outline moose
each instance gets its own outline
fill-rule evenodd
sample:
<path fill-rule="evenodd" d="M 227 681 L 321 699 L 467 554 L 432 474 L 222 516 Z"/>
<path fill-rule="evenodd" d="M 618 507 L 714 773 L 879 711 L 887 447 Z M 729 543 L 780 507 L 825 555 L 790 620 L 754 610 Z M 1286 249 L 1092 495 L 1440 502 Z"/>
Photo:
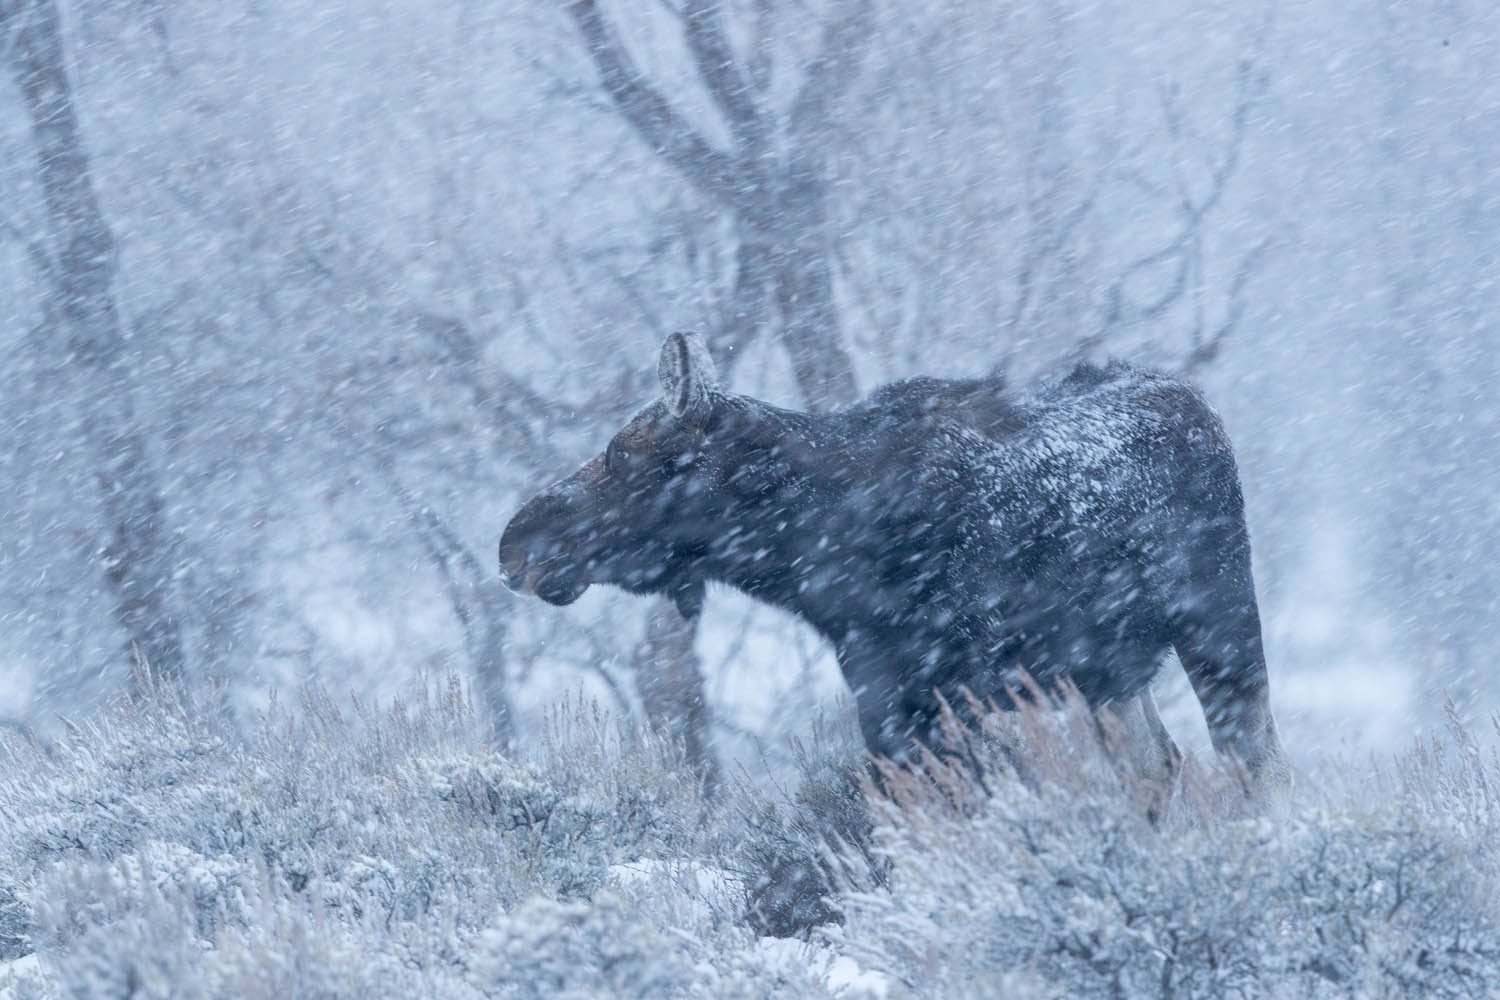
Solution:
<path fill-rule="evenodd" d="M 943 706 L 963 692 L 1008 708 L 1026 674 L 1043 690 L 1069 680 L 1090 705 L 1137 711 L 1167 754 L 1177 755 L 1151 700 L 1148 686 L 1174 648 L 1200 702 L 1216 750 L 1237 760 L 1258 785 L 1285 783 L 1290 776 L 1272 714 L 1241 488 L 1227 432 L 1198 391 L 1179 378 L 1114 362 L 1105 367 L 1084 363 L 1062 378 L 1014 395 L 996 378 L 957 380 L 918 377 L 885 385 L 854 406 L 827 414 L 793 411 L 724 390 L 701 337 L 677 332 L 666 338 L 657 368 L 663 394 L 616 432 L 603 453 L 525 503 L 502 533 L 498 560 L 508 588 L 566 606 L 593 584 L 613 584 L 635 594 L 668 594 L 686 617 L 700 613 L 706 583 L 719 581 L 801 617 L 832 644 L 855 701 L 867 750 L 900 760 L 916 742 L 935 743 Z"/>

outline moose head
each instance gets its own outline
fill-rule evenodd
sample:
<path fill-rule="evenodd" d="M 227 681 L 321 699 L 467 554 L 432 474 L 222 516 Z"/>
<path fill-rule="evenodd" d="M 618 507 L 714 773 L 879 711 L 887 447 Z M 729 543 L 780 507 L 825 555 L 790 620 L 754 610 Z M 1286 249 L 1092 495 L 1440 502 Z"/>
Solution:
<path fill-rule="evenodd" d="M 526 503 L 505 528 L 499 544 L 499 564 L 507 586 L 518 593 L 533 594 L 555 605 L 569 605 L 593 583 L 614 584 L 636 594 L 669 593 L 684 616 L 693 617 L 701 610 L 705 581 L 695 566 L 706 552 L 754 468 L 755 442 L 744 433 L 751 416 L 739 399 L 722 392 L 713 361 L 699 336 L 676 332 L 665 340 L 657 367 L 663 396 L 640 411 L 611 439 L 604 452 Z"/>

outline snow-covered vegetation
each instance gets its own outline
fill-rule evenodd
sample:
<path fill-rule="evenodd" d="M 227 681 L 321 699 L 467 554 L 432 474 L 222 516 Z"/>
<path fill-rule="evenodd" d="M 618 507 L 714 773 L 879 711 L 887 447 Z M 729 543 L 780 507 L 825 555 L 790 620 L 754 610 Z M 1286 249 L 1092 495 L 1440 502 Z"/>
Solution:
<path fill-rule="evenodd" d="M 612 725 L 582 706 L 559 714 L 547 740 L 524 759 L 494 751 L 456 680 L 379 710 L 304 690 L 297 712 L 273 706 L 248 742 L 237 740 L 212 699 L 187 700 L 150 683 L 50 741 L 6 737 L 0 804 L 0 997 L 271 997 L 312 996 L 635 997 L 1486 996 L 1500 988 L 1500 762 L 1456 722 L 1445 740 L 1419 745 L 1389 766 L 1323 764 L 1282 801 L 1246 802 L 1237 774 L 1190 758 L 1169 798 L 1116 762 L 1117 727 L 1076 705 L 988 717 L 978 731 L 953 729 L 953 754 L 878 775 L 822 746 L 801 751 L 802 784 L 767 792 L 742 779 L 708 800 L 669 739 Z M 768 918 L 802 940 L 766 938 Z"/>
<path fill-rule="evenodd" d="M 733 892 L 701 871 L 708 860 L 729 856 L 729 842 L 667 742 L 638 734 L 625 741 L 585 711 L 567 713 L 556 737 L 531 760 L 508 759 L 486 746 L 464 693 L 450 685 L 429 698 L 376 711 L 335 705 L 317 691 L 304 692 L 300 712 L 270 711 L 249 744 L 236 744 L 214 710 L 153 690 L 72 728 L 53 745 L 9 745 L 3 793 L 0 932 L 6 958 L 38 953 L 48 996 L 723 996 L 751 991 L 791 996 L 815 993 L 818 977 L 780 952 L 758 950 L 751 932 L 736 922 Z"/>

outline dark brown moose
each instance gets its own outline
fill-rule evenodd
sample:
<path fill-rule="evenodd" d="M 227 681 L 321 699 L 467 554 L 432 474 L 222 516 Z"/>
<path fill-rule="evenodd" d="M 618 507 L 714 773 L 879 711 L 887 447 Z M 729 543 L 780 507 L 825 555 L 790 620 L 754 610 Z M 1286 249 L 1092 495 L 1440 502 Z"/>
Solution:
<path fill-rule="evenodd" d="M 663 395 L 629 420 L 600 455 L 526 503 L 505 529 L 498 552 L 506 584 L 562 606 L 596 583 L 615 584 L 635 594 L 670 594 L 686 616 L 698 613 L 706 582 L 721 582 L 802 617 L 832 643 L 855 699 L 868 750 L 901 759 L 915 740 L 935 741 L 941 695 L 958 704 L 962 688 L 1006 707 L 1023 670 L 1044 687 L 1068 677 L 1091 705 L 1134 704 L 1173 755 L 1147 687 L 1174 648 L 1202 705 L 1216 749 L 1235 757 L 1261 782 L 1281 783 L 1290 777 L 1272 716 L 1240 483 L 1223 425 L 1195 389 L 1176 378 L 1123 365 L 1085 366 L 1025 394 L 1009 395 L 998 380 L 910 379 L 881 387 L 862 403 L 829 415 L 792 411 L 723 390 L 701 339 L 680 332 L 667 338 L 658 363 Z"/>

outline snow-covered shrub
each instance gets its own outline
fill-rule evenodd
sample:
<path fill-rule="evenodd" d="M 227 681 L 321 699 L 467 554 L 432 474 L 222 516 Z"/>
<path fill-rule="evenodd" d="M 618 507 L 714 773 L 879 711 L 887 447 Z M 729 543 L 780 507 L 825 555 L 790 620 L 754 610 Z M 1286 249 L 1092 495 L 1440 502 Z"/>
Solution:
<path fill-rule="evenodd" d="M 17 895 L 15 885 L 4 875 L 0 873 L 0 962 L 8 961 L 28 954 L 32 949 L 29 932 L 30 920 L 25 906 Z"/>
<path fill-rule="evenodd" d="M 34 955 L 29 955 L 16 960 L 0 963 L 0 1000 L 48 1000 L 49 995 L 48 983 Z"/>
<path fill-rule="evenodd" d="M 1058 713 L 1035 709 L 988 718 L 956 757 L 927 757 L 919 768 L 884 770 L 884 793 L 872 795 L 876 852 L 890 862 L 888 889 L 847 892 L 839 900 L 846 924 L 823 935 L 870 967 L 884 970 L 924 997 L 1011 996 L 1331 997 L 1482 996 L 1500 990 L 1500 805 L 1490 797 L 1500 766 L 1481 763 L 1471 738 L 1454 729 L 1468 762 L 1459 767 L 1430 749 L 1406 763 L 1381 794 L 1372 797 L 1329 775 L 1320 789 L 1306 781 L 1287 802 L 1247 802 L 1233 773 L 1187 761 L 1176 799 L 1156 823 L 1147 818 L 1160 793 L 1121 767 L 1111 731 L 1074 700 Z"/>
<path fill-rule="evenodd" d="M 528 901 L 483 935 L 475 972 L 488 983 L 514 997 L 541 1000 L 552 998 L 606 996 L 644 999 L 682 994 L 694 981 L 690 941 L 637 920 L 609 894 L 599 894 L 592 902 L 559 902 L 538 898 Z"/>
<path fill-rule="evenodd" d="M 253 862 L 243 862 L 234 898 L 222 897 L 213 908 L 222 916 L 212 942 L 192 933 L 201 905 L 188 885 L 149 875 L 143 882 L 129 860 L 106 865 L 79 865 L 56 875 L 45 888 L 49 899 L 61 891 L 72 905 L 91 899 L 116 916 L 65 934 L 53 923 L 60 915 L 48 901 L 39 904 L 39 921 L 62 946 L 43 952 L 55 995 L 82 998 L 235 998 L 433 996 L 462 998 L 480 996 L 465 980 L 460 953 L 462 933 L 441 921 L 398 921 L 371 910 L 360 917 L 329 907 L 310 893 L 287 894 L 284 883 Z"/>
<path fill-rule="evenodd" d="M 671 851 L 686 854 L 705 825 L 695 777 L 679 764 L 671 744 L 642 733 L 612 740 L 551 741 L 529 761 L 508 760 L 489 748 L 461 690 L 452 685 L 409 705 L 341 711 L 320 691 L 305 691 L 300 714 L 272 709 L 250 743 L 235 742 L 214 705 L 188 704 L 147 682 L 141 697 L 119 701 L 95 719 L 72 727 L 55 746 L 6 745 L 0 783 L 0 939 L 11 956 L 39 948 L 46 954 L 88 955 L 66 966 L 106 993 L 108 977 L 86 971 L 102 964 L 118 970 L 123 982 L 155 981 L 200 951 L 212 950 L 217 962 L 231 942 L 255 934 L 257 918 L 305 909 L 340 935 L 371 922 L 408 934 L 441 926 L 460 935 L 486 926 L 527 897 L 584 897 L 600 887 L 611 865 Z"/>
<path fill-rule="evenodd" d="M 553 734 L 545 743 L 537 760 L 516 760 L 490 750 L 467 754 L 417 757 L 402 767 L 402 777 L 417 787 L 426 787 L 467 823 L 477 823 L 504 836 L 532 866 L 523 871 L 531 888 L 562 899 L 587 896 L 599 886 L 608 867 L 623 859 L 684 852 L 703 833 L 707 809 L 698 792 L 698 778 L 684 767 L 677 749 L 659 735 L 647 732 L 607 733 L 604 722 L 579 712 L 565 735 Z"/>
<path fill-rule="evenodd" d="M 801 945 L 794 951 L 762 946 L 748 928 L 727 922 L 704 922 L 690 894 L 661 892 L 662 882 L 629 881 L 588 901 L 561 902 L 533 899 L 508 915 L 481 938 L 474 951 L 471 980 L 482 985 L 487 995 L 528 1000 L 605 997 L 644 1000 L 680 998 L 812 998 L 832 996 L 828 980 L 832 956 Z"/>
<path fill-rule="evenodd" d="M 800 780 L 795 789 L 766 800 L 749 787 L 740 787 L 735 805 L 747 834 L 734 850 L 734 866 L 744 890 L 746 919 L 756 932 L 777 937 L 805 937 L 815 926 L 842 920 L 835 901 L 836 887 L 879 882 L 883 867 L 870 852 L 873 825 L 862 782 L 866 766 L 863 754 L 816 734 L 812 744 L 794 743 L 793 758 Z"/>
<path fill-rule="evenodd" d="M 146 683 L 142 694 L 71 728 L 55 746 L 7 745 L 0 752 L 0 929 L 11 955 L 36 951 L 53 997 L 534 996 L 572 989 L 582 995 L 815 997 L 826 994 L 826 967 L 762 948 L 741 921 L 738 894 L 718 871 L 737 835 L 699 794 L 699 781 L 669 739 L 615 728 L 589 712 L 573 711 L 524 760 L 506 757 L 487 744 L 461 689 L 452 685 L 380 711 L 359 705 L 342 710 L 316 689 L 305 691 L 297 714 L 272 708 L 251 740 L 237 741 L 213 704 L 189 704 Z"/>
<path fill-rule="evenodd" d="M 951 752 L 873 774 L 860 757 L 822 747 L 802 754 L 803 784 L 766 800 L 744 786 L 711 805 L 669 741 L 577 717 L 520 760 L 491 748 L 456 686 L 381 710 L 337 707 L 314 689 L 296 712 L 270 711 L 254 739 L 239 741 L 215 709 L 150 690 L 70 729 L 54 747 L 10 743 L 0 750 L 0 945 L 30 964 L 5 987 L 35 997 L 39 970 L 49 997 L 542 996 L 763 997 L 884 996 L 1455 997 L 1500 994 L 1500 763 L 1458 725 L 1386 770 L 1321 768 L 1283 801 L 1248 801 L 1237 774 L 1189 758 L 1170 798 L 1120 762 L 1117 727 L 1074 704 L 985 717 L 975 728 L 950 731 Z M 764 939 L 768 912 L 811 937 L 807 943 Z"/>

